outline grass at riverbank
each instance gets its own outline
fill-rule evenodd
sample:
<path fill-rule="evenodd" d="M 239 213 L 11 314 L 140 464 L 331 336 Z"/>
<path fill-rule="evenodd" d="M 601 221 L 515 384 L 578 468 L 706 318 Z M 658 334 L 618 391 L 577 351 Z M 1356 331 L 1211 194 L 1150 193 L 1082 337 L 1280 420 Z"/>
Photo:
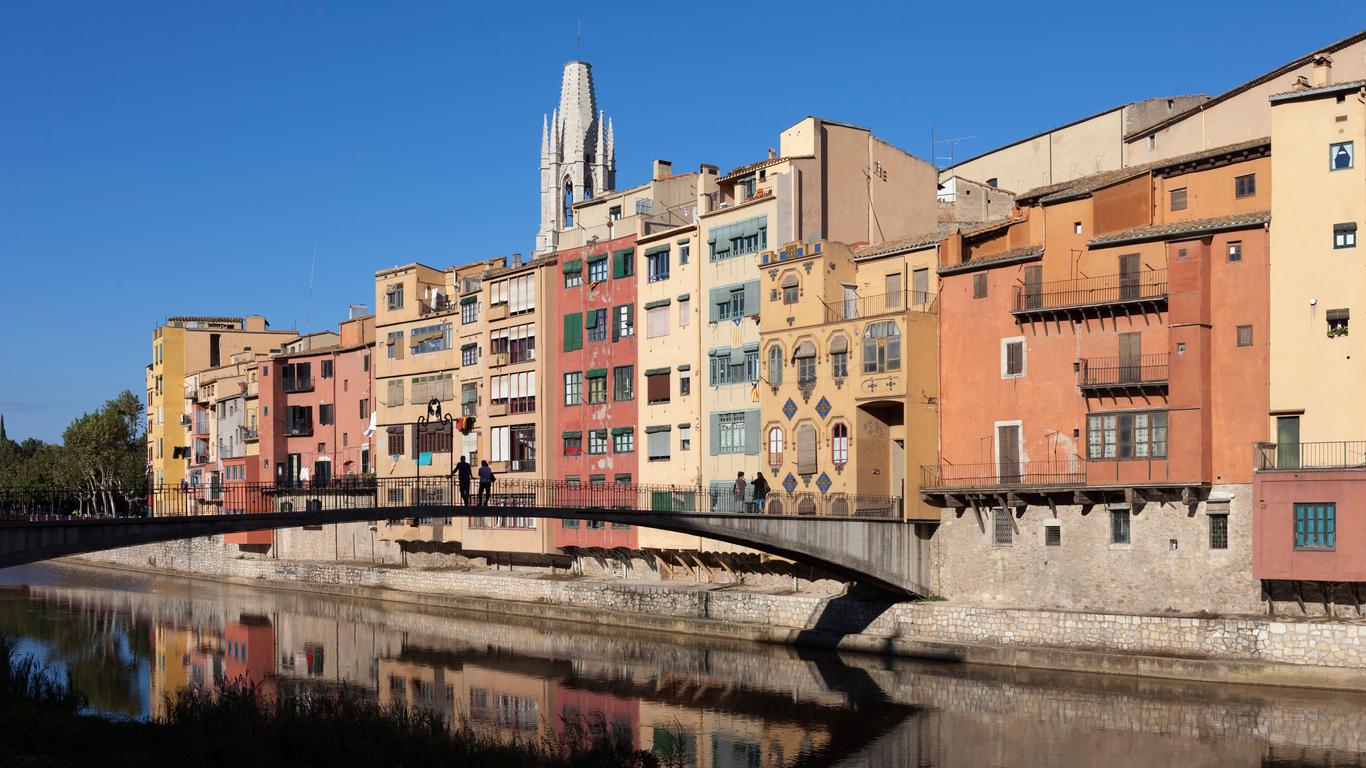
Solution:
<path fill-rule="evenodd" d="M 251 766 L 479 766 L 521 768 L 650 768 L 661 764 L 651 753 L 632 750 L 629 734 L 616 733 L 596 724 L 570 723 L 543 737 L 511 742 L 467 722 L 452 723 L 427 711 L 384 707 L 363 696 L 345 692 L 271 697 L 251 683 L 233 682 L 214 690 L 187 689 L 170 701 L 165 718 L 150 723 L 113 721 L 77 713 L 85 703 L 75 686 L 17 654 L 13 642 L 0 638 L 0 761 L 0 766 Z"/>

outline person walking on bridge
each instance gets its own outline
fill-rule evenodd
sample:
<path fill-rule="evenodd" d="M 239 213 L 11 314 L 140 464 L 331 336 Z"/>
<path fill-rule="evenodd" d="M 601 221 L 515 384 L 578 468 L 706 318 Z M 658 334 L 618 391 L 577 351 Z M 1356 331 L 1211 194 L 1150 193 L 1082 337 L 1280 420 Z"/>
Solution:
<path fill-rule="evenodd" d="M 464 506 L 469 506 L 471 503 L 471 491 L 472 469 L 465 456 L 461 455 L 458 462 L 453 471 L 457 478 L 460 495 Z"/>
<path fill-rule="evenodd" d="M 737 475 L 734 485 L 733 493 L 735 504 L 735 511 L 741 513 L 746 512 L 745 497 L 745 492 L 747 484 L 742 470 Z"/>
<path fill-rule="evenodd" d="M 768 482 L 762 472 L 758 472 L 751 484 L 754 512 L 760 514 L 764 513 L 766 502 L 766 496 L 770 489 Z"/>
<path fill-rule="evenodd" d="M 496 478 L 488 464 L 487 460 L 481 460 L 481 465 L 478 472 L 479 476 L 478 499 L 478 504 L 481 508 L 486 507 L 491 493 L 491 487 Z"/>

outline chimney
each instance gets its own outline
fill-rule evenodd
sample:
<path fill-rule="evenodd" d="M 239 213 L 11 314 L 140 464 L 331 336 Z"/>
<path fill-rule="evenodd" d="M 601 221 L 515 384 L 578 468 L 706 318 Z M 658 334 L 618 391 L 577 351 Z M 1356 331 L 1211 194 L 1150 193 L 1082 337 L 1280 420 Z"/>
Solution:
<path fill-rule="evenodd" d="M 1332 60 L 1326 56 L 1318 56 L 1314 59 L 1311 79 L 1312 87 L 1323 87 L 1331 84 L 1332 80 L 1331 76 Z"/>
<path fill-rule="evenodd" d="M 671 175 L 672 165 L 671 161 L 659 159 L 653 160 L 652 177 L 653 180 L 660 180 Z"/>
<path fill-rule="evenodd" d="M 522 255 L 520 252 L 512 253 L 512 262 L 513 266 L 520 266 L 522 263 Z"/>
<path fill-rule="evenodd" d="M 770 160 L 777 158 L 777 154 L 775 150 L 770 147 L 767 151 L 767 158 Z"/>

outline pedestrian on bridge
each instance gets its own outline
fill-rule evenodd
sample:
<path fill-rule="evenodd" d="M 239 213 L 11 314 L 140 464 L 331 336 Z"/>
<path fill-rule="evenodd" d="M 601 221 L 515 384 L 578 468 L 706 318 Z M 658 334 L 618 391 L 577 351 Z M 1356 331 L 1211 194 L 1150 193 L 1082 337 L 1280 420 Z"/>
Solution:
<path fill-rule="evenodd" d="M 491 487 L 496 478 L 488 464 L 487 460 L 481 460 L 481 465 L 479 469 L 478 504 L 481 508 L 486 507 L 491 493 Z"/>
<path fill-rule="evenodd" d="M 745 500 L 745 494 L 747 483 L 745 479 L 743 471 L 738 472 L 734 487 L 733 493 L 735 501 L 735 511 L 743 513 L 746 509 Z"/>
<path fill-rule="evenodd" d="M 770 489 L 768 482 L 762 472 L 758 472 L 751 485 L 754 512 L 760 514 L 764 513 L 766 502 L 766 496 Z"/>
<path fill-rule="evenodd" d="M 464 506 L 469 506 L 471 503 L 471 491 L 472 467 L 468 462 L 466 456 L 461 455 L 458 462 L 453 471 L 457 478 L 460 495 Z"/>

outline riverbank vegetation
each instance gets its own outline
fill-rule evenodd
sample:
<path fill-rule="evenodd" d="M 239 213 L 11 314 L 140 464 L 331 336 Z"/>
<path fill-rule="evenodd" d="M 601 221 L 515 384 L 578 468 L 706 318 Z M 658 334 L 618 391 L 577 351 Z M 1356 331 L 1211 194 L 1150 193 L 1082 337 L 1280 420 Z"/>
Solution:
<path fill-rule="evenodd" d="M 167 703 L 165 716 L 151 722 L 117 721 L 80 714 L 87 702 L 70 678 L 45 669 L 20 652 L 13 642 L 0 638 L 0 747 L 0 766 L 72 766 L 103 765 L 172 766 L 465 766 L 525 768 L 652 768 L 663 763 L 652 753 L 632 749 L 631 734 L 613 730 L 601 721 L 566 722 L 537 737 L 508 740 L 493 730 L 465 720 L 453 722 L 426 710 L 384 706 L 357 691 L 271 695 L 251 682 L 235 681 L 214 689 L 186 688 Z"/>

